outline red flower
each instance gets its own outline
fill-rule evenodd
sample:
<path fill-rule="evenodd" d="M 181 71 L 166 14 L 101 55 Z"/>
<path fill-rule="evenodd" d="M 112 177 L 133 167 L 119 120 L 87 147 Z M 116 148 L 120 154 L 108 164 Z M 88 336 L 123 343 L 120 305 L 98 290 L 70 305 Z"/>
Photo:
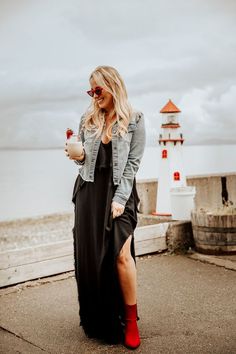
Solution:
<path fill-rule="evenodd" d="M 73 134 L 73 130 L 69 128 L 66 130 L 66 136 L 68 140 Z"/>

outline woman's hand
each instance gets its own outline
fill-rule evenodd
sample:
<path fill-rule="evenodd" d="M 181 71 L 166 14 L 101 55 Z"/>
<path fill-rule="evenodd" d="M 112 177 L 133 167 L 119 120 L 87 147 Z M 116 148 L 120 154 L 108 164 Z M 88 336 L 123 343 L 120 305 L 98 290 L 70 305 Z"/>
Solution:
<path fill-rule="evenodd" d="M 118 202 L 113 201 L 111 205 L 111 210 L 113 219 L 117 217 L 118 217 L 123 214 L 125 208 L 122 204 L 116 203 Z"/>

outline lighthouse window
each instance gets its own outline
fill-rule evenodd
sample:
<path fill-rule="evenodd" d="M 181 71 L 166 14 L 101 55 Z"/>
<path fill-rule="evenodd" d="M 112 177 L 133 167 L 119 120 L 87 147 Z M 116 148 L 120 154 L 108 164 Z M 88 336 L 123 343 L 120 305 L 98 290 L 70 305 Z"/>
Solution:
<path fill-rule="evenodd" d="M 175 181 L 179 181 L 180 179 L 180 173 L 178 172 L 174 172 L 174 179 Z"/>
<path fill-rule="evenodd" d="M 169 115 L 167 120 L 169 124 L 176 122 L 175 121 L 175 116 L 173 115 Z"/>
<path fill-rule="evenodd" d="M 163 150 L 162 153 L 162 158 L 167 158 L 167 150 Z"/>

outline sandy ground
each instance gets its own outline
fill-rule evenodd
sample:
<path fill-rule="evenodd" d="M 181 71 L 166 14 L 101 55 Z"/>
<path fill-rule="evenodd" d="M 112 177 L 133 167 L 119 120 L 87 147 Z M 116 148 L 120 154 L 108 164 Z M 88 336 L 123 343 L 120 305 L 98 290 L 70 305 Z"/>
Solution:
<path fill-rule="evenodd" d="M 26 218 L 10 221 L 0 222 L 0 251 L 23 248 L 35 245 L 70 239 L 72 236 L 72 230 L 74 222 L 74 213 L 60 213 L 30 218 Z M 164 221 L 162 219 L 158 219 L 150 215 L 146 215 L 138 214 L 138 226 L 159 223 Z"/>
<path fill-rule="evenodd" d="M 70 213 L 66 213 L 62 214 L 55 214 L 46 216 L 31 218 L 21 219 L 12 221 L 0 222 L 0 250 L 4 250 L 22 248 L 31 246 L 39 244 L 43 244 L 61 240 L 69 239 L 72 235 L 72 231 L 74 219 L 74 215 Z"/>

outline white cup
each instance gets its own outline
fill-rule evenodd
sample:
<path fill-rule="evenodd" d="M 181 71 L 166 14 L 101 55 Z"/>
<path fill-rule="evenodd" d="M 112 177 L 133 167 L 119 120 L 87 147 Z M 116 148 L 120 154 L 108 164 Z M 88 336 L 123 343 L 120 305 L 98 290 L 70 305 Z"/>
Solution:
<path fill-rule="evenodd" d="M 78 141 L 78 136 L 76 135 L 72 135 L 67 141 L 67 151 L 69 155 L 71 158 L 75 158 L 81 155 L 82 155 L 83 151 L 83 146 L 82 141 Z"/>

